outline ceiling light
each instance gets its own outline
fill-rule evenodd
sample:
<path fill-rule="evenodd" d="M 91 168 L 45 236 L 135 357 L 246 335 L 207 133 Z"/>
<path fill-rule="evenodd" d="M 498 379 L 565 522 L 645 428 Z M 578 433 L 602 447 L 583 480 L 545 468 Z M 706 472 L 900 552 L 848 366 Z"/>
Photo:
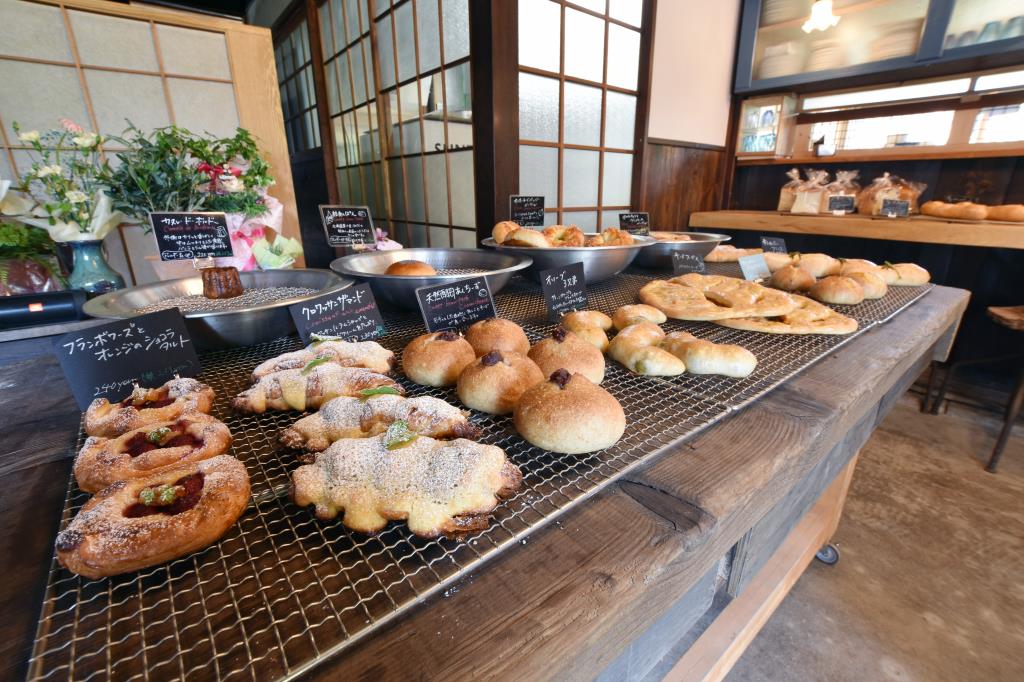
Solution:
<path fill-rule="evenodd" d="M 824 31 L 837 25 L 841 18 L 833 14 L 832 0 L 816 0 L 811 8 L 811 13 L 808 19 L 802 26 L 802 30 L 807 33 L 817 30 Z"/>

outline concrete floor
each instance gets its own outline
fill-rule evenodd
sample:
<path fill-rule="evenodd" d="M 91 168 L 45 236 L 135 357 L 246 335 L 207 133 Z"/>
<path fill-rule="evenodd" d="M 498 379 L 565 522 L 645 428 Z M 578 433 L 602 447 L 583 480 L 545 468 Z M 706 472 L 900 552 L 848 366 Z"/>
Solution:
<path fill-rule="evenodd" d="M 862 451 L 844 514 L 833 541 L 841 550 L 841 560 L 832 568 L 814 561 L 729 674 L 729 682 L 897 680 L 901 681 L 1024 680 L 1024 425 L 1018 423 L 997 475 L 989 474 L 983 468 L 1002 422 L 994 415 L 956 404 L 942 417 L 919 414 L 917 396 L 905 395 Z"/>

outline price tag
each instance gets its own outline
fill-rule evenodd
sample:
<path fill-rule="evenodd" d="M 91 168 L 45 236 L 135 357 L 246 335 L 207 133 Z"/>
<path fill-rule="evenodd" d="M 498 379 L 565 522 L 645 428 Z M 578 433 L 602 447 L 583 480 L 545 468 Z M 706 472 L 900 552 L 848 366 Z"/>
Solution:
<path fill-rule="evenodd" d="M 367 341 L 385 334 L 384 322 L 369 285 L 364 283 L 291 305 L 289 309 L 296 327 L 303 342 L 308 343 L 312 334 L 335 337 L 348 341 Z"/>
<path fill-rule="evenodd" d="M 763 250 L 767 252 L 781 253 L 785 254 L 789 253 L 784 239 L 777 237 L 767 237 L 761 236 L 761 242 Z"/>
<path fill-rule="evenodd" d="M 635 235 L 645 236 L 649 235 L 650 227 L 649 214 L 645 212 L 632 212 L 628 213 L 619 213 L 619 228 L 629 233 Z"/>
<path fill-rule="evenodd" d="M 233 257 L 233 252 L 225 213 L 169 212 L 148 214 L 161 261 L 186 260 L 211 257 Z"/>
<path fill-rule="evenodd" d="M 496 311 L 486 277 L 479 276 L 460 280 L 454 283 L 420 287 L 416 289 L 416 295 L 426 328 L 431 332 L 447 329 L 462 328 L 480 320 L 497 317 Z"/>
<path fill-rule="evenodd" d="M 559 267 L 543 270 L 539 274 L 542 290 L 547 307 L 549 320 L 558 321 L 563 314 L 572 311 L 586 309 L 588 304 L 583 263 L 577 262 L 563 267 Z"/>
<path fill-rule="evenodd" d="M 357 244 L 373 244 L 376 240 L 374 226 L 369 208 L 362 206 L 347 206 L 319 205 L 319 210 L 329 246 L 334 247 L 342 247 Z"/>
<path fill-rule="evenodd" d="M 85 410 L 94 399 L 102 397 L 114 402 L 124 399 L 132 392 L 134 382 L 148 388 L 159 386 L 176 375 L 196 376 L 202 369 L 179 309 L 173 308 L 109 323 L 66 334 L 53 340 L 53 348 L 80 409 Z"/>
<path fill-rule="evenodd" d="M 510 220 L 524 227 L 536 227 L 544 225 L 544 209 L 545 201 L 543 196 L 511 195 L 509 199 L 509 210 Z"/>
<path fill-rule="evenodd" d="M 882 205 L 881 214 L 891 218 L 900 217 L 908 217 L 909 213 L 910 204 L 909 200 L 883 199 Z"/>
<path fill-rule="evenodd" d="M 702 273 L 706 273 L 706 265 L 703 257 L 696 254 L 677 250 L 672 252 L 672 258 L 673 270 L 675 275 L 680 275 L 693 272 Z"/>
<path fill-rule="evenodd" d="M 744 279 L 752 281 L 770 278 L 771 274 L 763 254 L 756 254 L 739 258 L 739 263 Z"/>
<path fill-rule="evenodd" d="M 831 195 L 828 199 L 828 205 L 827 210 L 834 214 L 842 214 L 853 213 L 855 210 L 855 197 L 852 195 Z"/>

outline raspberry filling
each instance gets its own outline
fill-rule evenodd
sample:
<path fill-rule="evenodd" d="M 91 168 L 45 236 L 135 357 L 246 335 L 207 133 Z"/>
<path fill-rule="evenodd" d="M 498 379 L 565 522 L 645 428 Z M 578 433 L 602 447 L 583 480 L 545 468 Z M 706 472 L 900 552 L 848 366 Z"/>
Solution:
<path fill-rule="evenodd" d="M 133 394 L 119 403 L 120 407 L 126 407 L 131 406 L 137 409 L 154 409 L 163 407 L 174 403 L 176 399 L 168 397 L 167 390 L 162 390 L 156 394 L 157 397 L 140 400 Z"/>
<path fill-rule="evenodd" d="M 171 515 L 177 515 L 195 507 L 201 497 L 204 484 L 204 473 L 198 472 L 181 478 L 176 481 L 171 485 L 181 488 L 181 492 L 172 503 L 161 505 L 148 505 L 141 502 L 133 503 L 123 510 L 123 516 L 130 518 L 137 518 L 156 514 Z"/>
<path fill-rule="evenodd" d="M 173 430 L 168 429 L 165 434 L 161 434 L 159 429 L 147 432 L 138 432 L 125 442 L 123 451 L 133 458 L 155 449 L 187 446 L 195 449 L 203 445 L 204 440 L 182 430 L 187 428 L 188 424 L 179 422 Z"/>

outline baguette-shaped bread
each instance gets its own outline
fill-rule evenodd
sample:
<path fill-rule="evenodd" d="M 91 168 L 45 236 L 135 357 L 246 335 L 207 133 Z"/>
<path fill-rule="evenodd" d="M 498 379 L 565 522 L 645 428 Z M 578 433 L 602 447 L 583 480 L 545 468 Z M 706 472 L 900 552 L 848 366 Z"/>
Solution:
<path fill-rule="evenodd" d="M 253 370 L 252 380 L 256 381 L 260 378 L 274 372 L 289 369 L 301 369 L 311 361 L 322 359 L 341 366 L 366 368 L 379 373 L 387 373 L 393 369 L 395 361 L 394 353 L 374 341 L 358 342 L 350 342 L 338 339 L 311 342 L 305 349 L 283 354 L 262 363 Z"/>
<path fill-rule="evenodd" d="M 609 355 L 632 372 L 648 376 L 673 376 L 681 374 L 686 370 L 685 362 L 657 345 L 665 336 L 664 331 L 652 322 L 642 321 L 627 327 L 613 338 L 609 346 Z"/>
<path fill-rule="evenodd" d="M 268 410 L 298 410 L 317 409 L 328 400 L 341 396 L 359 397 L 360 391 L 387 386 L 402 394 L 405 390 L 390 377 L 362 368 L 343 367 L 335 364 L 328 363 L 304 369 L 292 369 L 279 371 L 263 376 L 249 389 L 238 395 L 231 404 L 237 412 L 261 414 Z"/>
<path fill-rule="evenodd" d="M 748 350 L 740 346 L 732 344 L 718 344 L 698 338 L 686 332 L 672 332 L 660 343 L 661 347 L 680 359 L 685 363 L 687 372 L 700 375 L 713 374 L 739 378 L 749 376 L 757 366 L 757 357 Z"/>

